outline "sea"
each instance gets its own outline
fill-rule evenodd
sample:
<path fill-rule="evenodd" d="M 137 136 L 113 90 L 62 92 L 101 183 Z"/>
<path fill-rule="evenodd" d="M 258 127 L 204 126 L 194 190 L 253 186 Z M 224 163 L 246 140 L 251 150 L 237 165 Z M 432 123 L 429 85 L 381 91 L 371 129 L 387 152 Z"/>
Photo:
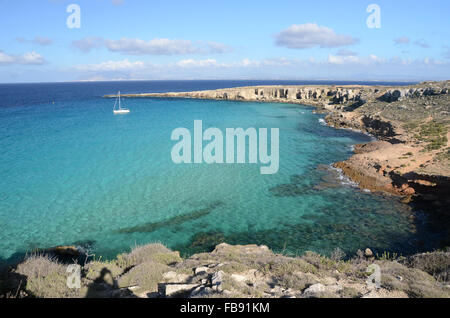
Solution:
<path fill-rule="evenodd" d="M 360 189 L 330 164 L 349 158 L 353 154 L 353 145 L 370 141 L 373 137 L 355 131 L 331 128 L 323 124 L 324 115 L 315 113 L 312 107 L 292 104 L 164 98 L 122 98 L 122 105 L 130 109 L 130 114 L 113 115 L 114 99 L 104 98 L 104 94 L 187 91 L 254 85 L 333 84 L 347 84 L 343 82 L 281 81 L 138 81 L 0 84 L 0 262 L 11 263 L 34 251 L 61 245 L 75 245 L 85 249 L 95 256 L 110 259 L 139 245 L 160 242 L 186 256 L 211 250 L 222 241 L 231 244 L 265 244 L 274 251 L 297 256 L 309 250 L 328 256 L 338 247 L 350 257 L 359 249 L 371 248 L 376 254 L 388 251 L 406 255 L 430 248 L 434 243 L 432 234 L 422 224 L 420 214 L 392 197 L 375 194 Z M 170 139 L 172 131 L 181 126 L 193 131 L 194 120 L 202 120 L 203 128 L 279 128 L 279 171 L 275 174 L 260 174 L 260 164 L 175 164 L 171 157 L 171 151 L 176 142 Z M 375 82 L 357 84 L 399 84 Z"/>

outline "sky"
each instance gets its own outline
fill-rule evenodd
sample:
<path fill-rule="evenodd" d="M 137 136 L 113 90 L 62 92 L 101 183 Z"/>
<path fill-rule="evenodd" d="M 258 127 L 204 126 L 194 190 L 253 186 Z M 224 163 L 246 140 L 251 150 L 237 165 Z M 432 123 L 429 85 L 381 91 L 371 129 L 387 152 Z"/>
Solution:
<path fill-rule="evenodd" d="M 275 1 L 255 0 L 164 0 L 0 0 L 0 83 L 117 80 L 243 79 L 330 80 L 388 80 L 413 81 L 450 79 L 450 0 L 413 1 L 409 0 L 325 0 L 303 1 L 279 0 Z"/>

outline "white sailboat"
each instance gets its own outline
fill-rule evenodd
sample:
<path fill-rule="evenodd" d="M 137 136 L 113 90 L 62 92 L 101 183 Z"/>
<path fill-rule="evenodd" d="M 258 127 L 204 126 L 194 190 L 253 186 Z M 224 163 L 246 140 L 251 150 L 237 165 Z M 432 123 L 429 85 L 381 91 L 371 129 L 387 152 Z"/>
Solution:
<path fill-rule="evenodd" d="M 120 95 L 120 91 L 119 91 L 114 105 L 113 112 L 115 114 L 126 114 L 130 112 L 130 110 L 126 108 L 122 108 L 121 105 Z M 118 106 L 118 108 L 115 107 Z"/>

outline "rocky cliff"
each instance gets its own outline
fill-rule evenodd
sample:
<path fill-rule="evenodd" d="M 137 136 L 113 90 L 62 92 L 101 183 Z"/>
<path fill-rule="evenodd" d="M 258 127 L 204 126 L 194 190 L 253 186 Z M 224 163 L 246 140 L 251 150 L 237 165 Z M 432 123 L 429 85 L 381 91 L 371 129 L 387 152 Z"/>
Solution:
<path fill-rule="evenodd" d="M 123 97 L 180 97 L 206 99 L 233 100 L 262 101 L 267 101 L 303 103 L 318 105 L 339 104 L 344 104 L 350 102 L 357 102 L 361 101 L 365 93 L 374 93 L 376 89 L 371 87 L 354 86 L 342 87 L 316 86 L 312 87 L 302 86 L 256 86 L 254 87 L 244 87 L 203 91 L 183 92 L 155 93 L 129 94 L 122 94 Z M 108 95 L 105 97 L 114 97 L 114 95 Z"/>
<path fill-rule="evenodd" d="M 372 86 L 356 85 L 347 85 L 341 86 L 331 85 L 303 86 L 264 86 L 242 87 L 212 90 L 185 92 L 150 93 L 132 94 L 122 94 L 122 97 L 167 97 L 230 100 L 262 101 L 273 102 L 284 102 L 326 106 L 335 105 L 355 104 L 354 107 L 362 105 L 371 100 L 376 99 L 387 102 L 393 102 L 409 98 L 418 98 L 426 96 L 446 95 L 450 93 L 450 81 L 444 82 L 433 82 L 420 84 L 415 86 L 403 87 Z M 107 95 L 104 97 L 115 97 L 115 95 Z M 329 107 L 331 110 L 335 107 Z"/>

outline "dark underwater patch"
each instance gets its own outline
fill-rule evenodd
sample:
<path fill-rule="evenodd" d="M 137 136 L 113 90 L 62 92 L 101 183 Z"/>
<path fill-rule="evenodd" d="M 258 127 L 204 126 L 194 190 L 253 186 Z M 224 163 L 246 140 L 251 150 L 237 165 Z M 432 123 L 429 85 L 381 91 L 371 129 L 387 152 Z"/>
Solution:
<path fill-rule="evenodd" d="M 175 216 L 166 220 L 155 222 L 151 222 L 136 226 L 120 229 L 116 232 L 121 234 L 128 233 L 126 234 L 135 233 L 148 233 L 153 232 L 163 227 L 176 226 L 188 221 L 198 219 L 209 214 L 216 208 L 223 205 L 223 203 L 218 201 L 219 202 L 214 202 L 207 207 L 202 209 L 197 210 L 184 214 Z"/>
<path fill-rule="evenodd" d="M 295 197 L 310 193 L 316 190 L 314 187 L 318 183 L 323 172 L 315 170 L 314 169 L 311 173 L 303 174 L 302 175 L 298 174 L 292 175 L 290 178 L 291 183 L 285 184 L 281 184 L 271 188 L 269 190 L 274 196 L 279 197 Z"/>
<path fill-rule="evenodd" d="M 224 233 L 220 231 L 210 231 L 206 232 L 202 232 L 194 234 L 191 238 L 189 243 L 187 245 L 181 246 L 178 248 L 189 255 L 197 253 L 205 252 L 209 252 L 213 250 L 217 244 L 226 242 L 226 237 Z"/>
<path fill-rule="evenodd" d="M 417 247 L 410 246 L 412 233 L 395 234 L 390 228 L 384 229 L 378 224 L 369 222 L 365 226 L 349 223 L 334 223 L 325 216 L 319 216 L 312 223 L 288 224 L 275 228 L 249 232 L 245 231 L 226 234 L 219 231 L 214 231 L 195 234 L 188 244 L 176 247 L 183 255 L 188 256 L 196 253 L 212 251 L 216 245 L 225 242 L 229 244 L 246 244 L 250 243 L 267 245 L 273 251 L 290 255 L 298 255 L 308 251 L 319 251 L 324 255 L 329 255 L 337 247 L 341 248 L 349 257 L 353 256 L 357 249 L 362 249 L 369 247 L 374 251 L 380 253 L 387 251 L 395 252 L 402 251 L 406 254 L 417 252 Z M 378 226 L 378 235 L 374 234 L 372 226 Z M 311 220 L 315 219 L 310 215 Z"/>
<path fill-rule="evenodd" d="M 295 184 L 280 184 L 280 185 L 270 188 L 269 190 L 274 196 L 279 197 L 293 197 L 300 196 L 305 193 L 304 189 L 300 187 Z"/>
<path fill-rule="evenodd" d="M 265 117 L 280 119 L 283 119 L 288 117 L 284 115 L 282 115 L 274 116 L 270 115 L 266 115 Z"/>

